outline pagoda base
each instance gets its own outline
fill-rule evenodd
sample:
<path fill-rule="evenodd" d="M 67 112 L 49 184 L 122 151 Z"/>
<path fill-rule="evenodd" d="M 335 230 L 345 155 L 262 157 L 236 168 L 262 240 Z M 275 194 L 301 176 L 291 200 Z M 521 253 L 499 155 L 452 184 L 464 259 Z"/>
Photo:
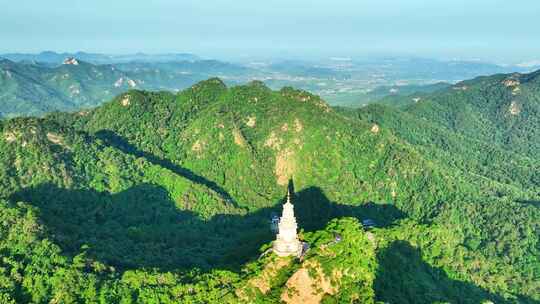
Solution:
<path fill-rule="evenodd" d="M 287 242 L 279 239 L 275 241 L 274 240 L 273 248 L 273 252 L 275 252 L 278 256 L 282 257 L 291 256 L 297 256 L 299 257 L 302 253 L 302 243 L 298 240 L 296 240 L 291 242 Z"/>

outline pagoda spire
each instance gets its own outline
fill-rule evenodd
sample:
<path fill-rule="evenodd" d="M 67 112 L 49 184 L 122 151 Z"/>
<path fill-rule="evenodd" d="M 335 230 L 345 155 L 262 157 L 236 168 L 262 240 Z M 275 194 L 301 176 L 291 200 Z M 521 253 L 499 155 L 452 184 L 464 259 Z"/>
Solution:
<path fill-rule="evenodd" d="M 291 190 L 292 189 L 288 188 L 287 197 L 287 201 L 286 203 L 292 204 L 291 201 Z"/>

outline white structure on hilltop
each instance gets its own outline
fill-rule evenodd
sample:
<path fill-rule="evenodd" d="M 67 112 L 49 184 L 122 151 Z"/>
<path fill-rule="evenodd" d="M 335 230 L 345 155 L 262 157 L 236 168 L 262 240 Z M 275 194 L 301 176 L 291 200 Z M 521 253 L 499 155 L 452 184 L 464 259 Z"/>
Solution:
<path fill-rule="evenodd" d="M 278 232 L 276 240 L 273 245 L 273 251 L 279 256 L 289 256 L 293 255 L 300 256 L 302 252 L 302 244 L 299 240 L 297 236 L 297 223 L 294 214 L 294 207 L 291 201 L 291 193 L 290 188 L 287 195 L 287 202 L 283 206 L 283 212 L 278 225 Z"/>
<path fill-rule="evenodd" d="M 67 58 L 63 61 L 64 66 L 65 65 L 79 65 L 79 63 L 76 58 L 72 57 L 69 57 Z"/>

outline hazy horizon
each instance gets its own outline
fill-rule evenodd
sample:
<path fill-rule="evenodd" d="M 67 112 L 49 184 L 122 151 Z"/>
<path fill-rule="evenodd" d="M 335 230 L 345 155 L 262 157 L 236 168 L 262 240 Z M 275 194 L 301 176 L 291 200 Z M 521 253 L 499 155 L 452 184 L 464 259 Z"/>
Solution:
<path fill-rule="evenodd" d="M 102 0 L 88 2 L 57 0 L 40 3 L 25 2 L 3 3 L 4 12 L 0 22 L 0 35 L 3 41 L 0 53 L 38 53 L 42 51 L 106 53 L 113 54 L 142 53 L 191 53 L 209 58 L 240 60 L 252 58 L 303 58 L 308 59 L 338 57 L 401 56 L 472 60 L 502 63 L 517 63 L 540 59 L 540 42 L 537 38 L 540 33 L 537 17 L 540 13 L 540 2 L 531 0 L 521 1 L 519 5 L 505 1 L 478 0 L 473 3 L 462 0 L 431 3 L 415 0 L 405 2 L 392 0 L 374 1 L 335 1 L 331 3 L 302 0 L 292 3 L 281 0 L 264 3 L 241 1 L 231 3 L 222 0 L 209 2 L 187 1 L 179 2 L 163 0 L 155 1 L 151 4 L 122 1 L 109 2 Z"/>

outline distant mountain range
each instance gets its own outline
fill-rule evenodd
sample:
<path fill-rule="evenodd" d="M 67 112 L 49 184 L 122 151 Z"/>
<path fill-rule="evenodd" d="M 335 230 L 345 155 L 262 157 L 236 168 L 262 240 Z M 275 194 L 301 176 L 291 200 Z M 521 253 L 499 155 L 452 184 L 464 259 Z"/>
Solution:
<path fill-rule="evenodd" d="M 174 54 L 152 55 L 145 54 L 123 55 L 110 55 L 79 52 L 75 53 L 42 52 L 38 54 L 4 54 L 0 62 L 0 117 L 39 115 L 52 111 L 74 111 L 94 107 L 129 89 L 160 90 L 178 91 L 210 77 L 218 77 L 230 85 L 246 83 L 252 80 L 260 80 L 273 89 L 289 86 L 297 87 L 318 94 L 333 105 L 358 107 L 385 98 L 390 102 L 397 97 L 417 92 L 427 93 L 464 79 L 482 75 L 512 72 L 525 72 L 531 70 L 530 66 L 501 66 L 489 63 L 458 61 L 445 61 L 416 58 L 388 58 L 365 60 L 322 60 L 318 62 L 294 61 L 290 60 L 261 63 L 232 63 L 215 60 L 202 59 L 192 54 Z"/>
<path fill-rule="evenodd" d="M 142 53 L 119 55 L 81 52 L 69 53 L 60 53 L 49 51 L 45 51 L 37 54 L 25 53 L 12 53 L 0 54 L 0 57 L 8 59 L 12 61 L 18 61 L 37 62 L 49 64 L 60 64 L 67 58 L 71 57 L 94 64 L 106 64 L 135 61 L 148 62 L 159 62 L 182 61 L 190 61 L 201 60 L 198 56 L 192 54 L 186 53 L 154 54 L 146 54 Z"/>
<path fill-rule="evenodd" d="M 158 62 L 148 63 L 139 62 L 135 63 L 111 65 L 107 64 L 96 65 L 71 57 L 71 60 L 62 59 L 66 63 L 51 65 L 38 63 L 20 62 L 14 62 L 6 59 L 0 60 L 0 117 L 5 117 L 37 115 L 53 111 L 74 111 L 94 107 L 129 89 L 164 90 L 179 90 L 189 86 L 198 81 L 217 75 L 236 75 L 240 73 L 245 73 L 246 68 L 235 65 L 212 60 L 186 61 L 162 64 Z"/>

